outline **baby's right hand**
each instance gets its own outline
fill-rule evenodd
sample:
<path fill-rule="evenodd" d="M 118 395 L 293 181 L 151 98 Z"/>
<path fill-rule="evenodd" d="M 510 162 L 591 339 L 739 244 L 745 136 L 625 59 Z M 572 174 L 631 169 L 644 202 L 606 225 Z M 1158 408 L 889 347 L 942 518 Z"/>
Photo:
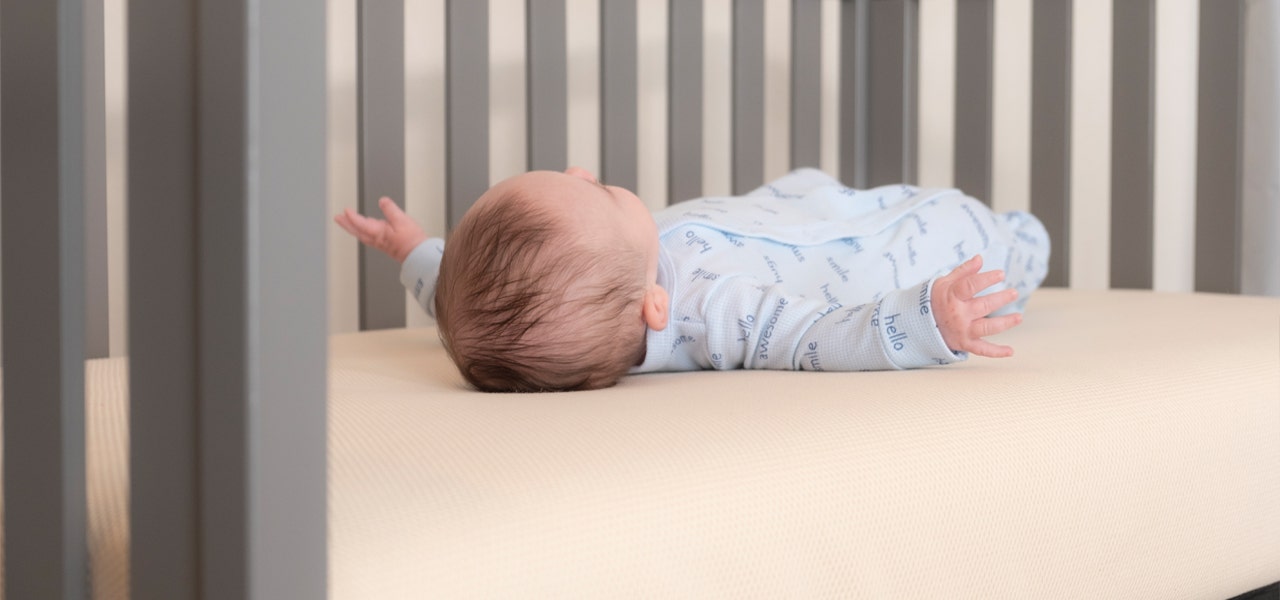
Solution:
<path fill-rule="evenodd" d="M 1023 315 L 1016 313 L 995 317 L 986 316 L 1017 299 L 1017 291 L 1012 288 L 986 295 L 975 297 L 977 293 L 1004 280 L 1004 272 L 1000 270 L 981 272 L 982 260 L 981 255 L 976 255 L 945 276 L 939 278 L 934 281 L 931 300 L 933 316 L 945 343 L 952 351 L 964 351 L 983 356 L 995 358 L 1013 356 L 1013 349 L 1008 346 L 994 344 L 982 338 L 1005 331 L 1021 323 Z"/>
<path fill-rule="evenodd" d="M 361 242 L 386 254 L 401 264 L 411 251 L 428 238 L 418 224 L 406 214 L 388 197 L 382 197 L 379 201 L 379 206 L 387 220 L 362 216 L 349 208 L 334 217 L 335 222 Z"/>

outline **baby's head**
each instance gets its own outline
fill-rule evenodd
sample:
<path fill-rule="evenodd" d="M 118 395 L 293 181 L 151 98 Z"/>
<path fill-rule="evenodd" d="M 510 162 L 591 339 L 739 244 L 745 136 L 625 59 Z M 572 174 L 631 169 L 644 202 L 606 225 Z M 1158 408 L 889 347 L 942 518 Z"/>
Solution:
<path fill-rule="evenodd" d="M 655 224 L 645 205 L 627 189 L 599 184 L 586 170 L 572 168 L 564 173 L 537 171 L 515 176 L 490 188 L 465 215 L 448 241 L 440 269 L 435 298 L 438 324 L 446 348 L 466 380 L 480 390 L 525 392 L 594 389 L 611 386 L 644 358 L 646 326 L 661 330 L 666 325 L 668 297 L 657 284 L 658 238 Z"/>

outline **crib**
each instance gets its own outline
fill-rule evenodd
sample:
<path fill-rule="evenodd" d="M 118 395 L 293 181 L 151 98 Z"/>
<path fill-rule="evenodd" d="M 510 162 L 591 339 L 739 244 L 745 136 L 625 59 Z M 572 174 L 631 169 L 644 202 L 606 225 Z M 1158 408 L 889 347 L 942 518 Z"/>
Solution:
<path fill-rule="evenodd" d="M 0 0 L 0 281 L 3 333 L 3 592 L 5 598 L 394 598 L 657 597 L 1280 598 L 1280 190 L 1279 7 L 1266 0 L 282 0 L 271 2 Z M 572 165 L 637 191 L 654 209 L 700 195 L 743 193 L 795 167 L 818 166 L 858 188 L 900 181 L 961 189 L 1001 210 L 1031 210 L 1055 239 L 1048 287 L 1032 295 L 1025 324 L 999 337 L 1017 356 L 907 372 L 847 373 L 718 372 L 636 375 L 605 391 L 539 395 L 482 394 L 467 389 L 387 258 L 360 249 L 327 219 L 346 205 L 375 215 L 378 196 L 393 196 L 434 235 L 444 236 L 488 185 L 514 173 Z"/>

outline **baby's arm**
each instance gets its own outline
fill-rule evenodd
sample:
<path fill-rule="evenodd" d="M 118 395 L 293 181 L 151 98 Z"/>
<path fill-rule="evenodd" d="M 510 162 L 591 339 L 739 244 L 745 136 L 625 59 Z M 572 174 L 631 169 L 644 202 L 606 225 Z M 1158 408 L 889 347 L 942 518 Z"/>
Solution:
<path fill-rule="evenodd" d="M 428 315 L 434 318 L 434 293 L 444 246 L 443 240 L 436 238 L 428 239 L 421 227 L 389 198 L 383 196 L 378 203 L 387 220 L 362 216 L 349 208 L 334 217 L 334 221 L 361 242 L 386 254 L 401 264 L 400 281 Z"/>
<path fill-rule="evenodd" d="M 717 368 L 830 370 L 835 371 L 903 369 L 963 361 L 969 351 L 987 356 L 1008 356 L 1012 350 L 980 339 L 1016 325 L 1019 317 L 988 319 L 984 316 L 1012 299 L 1004 292 L 974 299 L 973 294 L 999 280 L 1000 274 L 975 274 L 981 263 L 968 262 L 949 275 L 886 294 L 880 301 L 856 306 L 841 306 L 789 293 L 783 286 L 761 284 L 750 278 L 736 278 L 722 284 L 708 304 L 707 325 L 709 362 Z"/>

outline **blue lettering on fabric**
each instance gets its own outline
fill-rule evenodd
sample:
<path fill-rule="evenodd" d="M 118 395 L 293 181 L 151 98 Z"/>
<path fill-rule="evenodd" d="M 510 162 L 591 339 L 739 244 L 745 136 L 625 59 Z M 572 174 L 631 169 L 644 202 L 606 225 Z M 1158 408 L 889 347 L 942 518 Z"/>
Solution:
<path fill-rule="evenodd" d="M 691 247 L 696 245 L 702 247 L 698 254 L 703 254 L 713 249 L 709 242 L 692 231 L 686 231 L 685 235 L 686 241 L 686 245 Z"/>
<path fill-rule="evenodd" d="M 907 216 L 915 221 L 921 235 L 924 236 L 928 234 L 927 226 L 927 222 L 918 214 L 913 213 Z"/>
<path fill-rule="evenodd" d="M 926 315 L 930 314 L 931 298 L 929 293 L 930 289 L 930 285 L 928 281 L 921 286 L 919 294 L 919 311 L 920 315 Z"/>
<path fill-rule="evenodd" d="M 807 346 L 807 351 L 802 355 L 808 362 L 810 369 L 816 371 L 824 371 L 821 365 L 817 342 L 810 342 Z"/>
<path fill-rule="evenodd" d="M 890 262 L 892 268 L 894 284 L 894 289 L 902 289 L 899 280 L 899 270 L 896 259 L 891 253 L 886 252 L 882 255 Z"/>
<path fill-rule="evenodd" d="M 824 283 L 820 288 L 823 294 L 826 301 L 830 304 L 837 304 L 840 302 L 837 296 L 831 293 L 830 288 L 830 283 Z"/>
<path fill-rule="evenodd" d="M 957 243 L 953 248 L 957 256 L 957 261 L 962 264 L 966 259 L 966 255 L 964 249 L 964 242 L 962 241 Z"/>
<path fill-rule="evenodd" d="M 848 196 L 852 197 L 857 193 L 856 189 L 841 186 L 837 191 L 837 193 Z"/>
<path fill-rule="evenodd" d="M 780 273 L 777 267 L 777 263 L 770 258 L 768 255 L 763 257 L 768 267 L 772 272 L 775 278 L 775 283 L 783 283 L 783 278 Z"/>
<path fill-rule="evenodd" d="M 692 274 L 690 281 L 695 281 L 701 278 L 705 280 L 713 281 L 719 278 L 719 274 L 707 271 L 702 268 L 697 268 Z"/>
<path fill-rule="evenodd" d="M 695 338 L 687 335 L 681 335 L 674 341 L 671 348 L 671 352 L 674 353 L 677 348 L 682 344 L 695 341 Z"/>
<path fill-rule="evenodd" d="M 844 318 L 836 323 L 838 325 L 847 323 L 851 321 L 856 314 L 862 311 L 865 305 L 857 305 L 845 312 Z"/>
<path fill-rule="evenodd" d="M 420 298 L 421 292 L 424 286 L 423 280 L 420 277 L 416 282 L 413 293 L 416 298 Z"/>
<path fill-rule="evenodd" d="M 778 210 L 769 208 L 763 205 L 757 203 L 752 206 L 759 209 L 765 212 L 774 215 L 778 215 Z"/>
<path fill-rule="evenodd" d="M 901 313 L 896 313 L 885 317 L 884 321 L 885 325 L 885 333 L 889 336 L 888 341 L 892 346 L 895 351 L 902 351 L 905 347 L 904 341 L 908 338 L 908 334 L 904 331 L 900 331 L 894 323 Z"/>
<path fill-rule="evenodd" d="M 827 257 L 827 261 L 829 265 L 837 275 L 841 278 L 842 282 L 849 282 L 848 274 L 851 272 L 837 263 L 836 263 L 832 257 Z"/>
<path fill-rule="evenodd" d="M 909 263 L 911 266 L 915 266 L 916 264 L 917 253 L 913 247 L 912 243 L 913 241 L 913 237 L 909 236 L 906 241 Z"/>
<path fill-rule="evenodd" d="M 753 315 L 748 315 L 737 321 L 741 336 L 735 341 L 742 342 L 747 341 L 753 331 L 755 322 Z"/>
<path fill-rule="evenodd" d="M 769 347 L 772 333 L 783 311 L 788 304 L 786 298 L 779 298 L 778 303 L 772 315 L 764 327 L 758 345 L 758 355 L 760 360 L 768 360 Z"/>
<path fill-rule="evenodd" d="M 983 241 L 983 249 L 988 248 L 990 244 L 989 237 L 985 227 L 980 222 L 977 216 L 967 204 L 960 204 L 961 208 L 967 213 L 982 239 Z"/>
<path fill-rule="evenodd" d="M 710 358 L 714 367 L 718 370 L 724 370 L 723 359 L 723 355 L 716 353 L 711 354 Z"/>
<path fill-rule="evenodd" d="M 847 245 L 853 248 L 855 254 L 860 253 L 864 250 L 863 246 L 859 242 L 857 238 L 842 238 L 841 241 Z"/>
<path fill-rule="evenodd" d="M 730 244 L 736 247 L 741 248 L 745 246 L 739 237 L 730 234 L 722 231 L 722 234 Z"/>
<path fill-rule="evenodd" d="M 798 262 L 803 263 L 806 259 L 805 257 L 798 247 L 793 245 L 787 246 L 790 248 L 793 255 L 794 255 Z"/>

